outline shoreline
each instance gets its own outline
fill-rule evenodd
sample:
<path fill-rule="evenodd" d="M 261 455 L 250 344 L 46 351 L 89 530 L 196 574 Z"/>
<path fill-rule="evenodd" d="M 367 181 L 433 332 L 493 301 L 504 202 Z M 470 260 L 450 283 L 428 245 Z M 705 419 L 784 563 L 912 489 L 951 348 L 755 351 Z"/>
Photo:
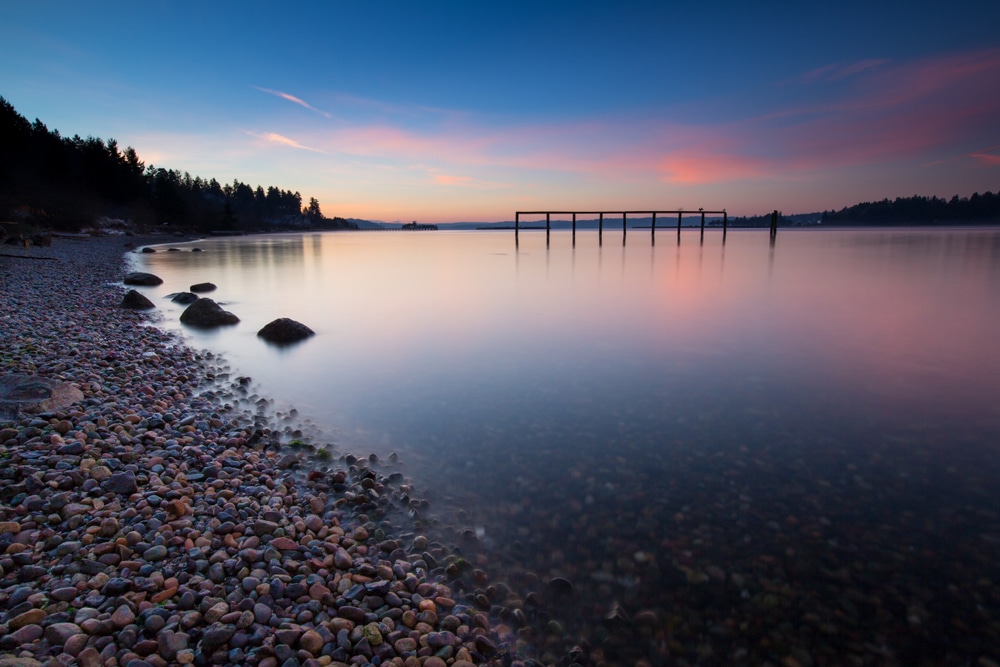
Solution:
<path fill-rule="evenodd" d="M 177 336 L 151 326 L 149 314 L 120 308 L 128 245 L 162 244 L 160 237 L 102 237 L 90 239 L 53 239 L 52 247 L 32 249 L 30 257 L 50 256 L 58 261 L 26 262 L 15 256 L 0 258 L 0 297 L 6 305 L 0 319 L 0 375 L 28 374 L 71 383 L 83 392 L 83 400 L 64 408 L 1 423 L 0 432 L 0 658 L 21 657 L 26 664 L 67 665 L 290 665 L 393 664 L 402 667 L 468 667 L 474 664 L 510 664 L 504 628 L 494 628 L 486 611 L 462 601 L 462 578 L 472 580 L 456 551 L 413 532 L 395 518 L 420 503 L 396 462 L 344 454 L 336 458 L 282 442 L 284 432 L 267 417 L 246 407 L 247 378 L 232 378 L 223 358 L 191 349 Z"/>

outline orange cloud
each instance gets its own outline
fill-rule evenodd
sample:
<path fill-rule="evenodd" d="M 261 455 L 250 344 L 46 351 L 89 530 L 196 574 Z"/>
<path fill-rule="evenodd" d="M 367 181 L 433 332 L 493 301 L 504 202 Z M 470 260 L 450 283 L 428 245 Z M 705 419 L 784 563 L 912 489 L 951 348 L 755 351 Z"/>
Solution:
<path fill-rule="evenodd" d="M 473 179 L 467 176 L 456 176 L 441 174 L 436 174 L 433 178 L 436 184 L 447 185 L 458 185 L 470 183 Z"/>

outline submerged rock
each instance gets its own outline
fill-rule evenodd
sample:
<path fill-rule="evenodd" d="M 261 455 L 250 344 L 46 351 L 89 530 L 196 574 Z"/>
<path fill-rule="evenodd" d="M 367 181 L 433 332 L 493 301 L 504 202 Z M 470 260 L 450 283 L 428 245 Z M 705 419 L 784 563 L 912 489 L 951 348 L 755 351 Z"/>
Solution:
<path fill-rule="evenodd" d="M 272 343 L 285 344 L 296 342 L 312 336 L 316 333 L 305 325 L 289 318 L 280 318 L 270 322 L 258 331 L 257 335 L 262 338 Z"/>
<path fill-rule="evenodd" d="M 213 291 L 218 288 L 216 285 L 210 282 L 205 282 L 196 284 L 190 286 L 190 291 L 196 293 L 203 293 Z"/>
<path fill-rule="evenodd" d="M 155 305 L 146 297 L 140 293 L 134 290 L 129 290 L 124 296 L 121 303 L 122 308 L 137 310 L 146 310 L 155 308 Z"/>
<path fill-rule="evenodd" d="M 223 309 L 214 300 L 207 298 L 200 298 L 186 308 L 179 318 L 182 323 L 194 326 L 209 327 L 237 324 L 240 320 L 236 315 Z"/>
<path fill-rule="evenodd" d="M 163 280 L 157 276 L 153 274 L 141 272 L 131 272 L 126 275 L 123 282 L 127 285 L 152 286 L 157 286 L 163 283 Z"/>
<path fill-rule="evenodd" d="M 182 292 L 169 295 L 172 302 L 184 305 L 192 304 L 200 298 L 198 295 L 191 292 Z"/>

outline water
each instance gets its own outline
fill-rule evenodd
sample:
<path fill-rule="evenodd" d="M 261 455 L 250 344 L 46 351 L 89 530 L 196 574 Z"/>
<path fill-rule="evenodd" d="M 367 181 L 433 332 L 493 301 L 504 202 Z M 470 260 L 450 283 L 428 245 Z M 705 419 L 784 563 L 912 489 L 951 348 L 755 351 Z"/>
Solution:
<path fill-rule="evenodd" d="M 534 590 L 542 599 L 516 648 L 552 662 L 581 641 L 587 660 L 617 664 L 754 664 L 783 661 L 873 664 L 960 664 L 983 656 L 1000 661 L 1000 484 L 1000 230 L 781 231 L 773 248 L 765 231 L 717 232 L 659 233 L 654 247 L 647 233 L 632 231 L 624 248 L 615 234 L 578 233 L 574 249 L 569 233 L 522 233 L 518 249 L 510 232 L 338 233 L 208 239 L 135 258 L 139 268 L 161 275 L 165 285 L 145 290 L 163 312 L 162 326 L 181 331 L 194 346 L 219 352 L 283 408 L 294 406 L 337 451 L 400 453 L 432 504 L 424 527 L 522 597 Z M 180 308 L 159 297 L 205 280 L 220 286 L 211 296 L 241 317 L 241 324 L 209 333 L 181 327 Z M 273 348 L 255 337 L 257 329 L 276 317 L 290 317 L 311 326 L 318 335 L 291 348 Z M 574 583 L 568 597 L 547 583 L 555 576 Z M 509 621 L 510 605 L 499 599 L 493 613 Z"/>

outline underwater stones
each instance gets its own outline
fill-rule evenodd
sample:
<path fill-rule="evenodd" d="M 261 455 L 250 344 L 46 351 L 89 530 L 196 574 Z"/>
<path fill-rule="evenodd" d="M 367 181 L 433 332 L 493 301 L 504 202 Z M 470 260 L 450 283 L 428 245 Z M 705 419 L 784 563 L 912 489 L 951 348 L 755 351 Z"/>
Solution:
<path fill-rule="evenodd" d="M 135 310 L 147 310 L 155 308 L 155 305 L 146 297 L 140 293 L 134 290 L 129 290 L 124 296 L 120 305 L 123 308 Z"/>
<path fill-rule="evenodd" d="M 280 344 L 288 344 L 300 341 L 313 335 L 315 332 L 305 325 L 289 318 L 279 318 L 272 321 L 266 325 L 257 332 L 257 336 L 262 338 L 269 342 Z"/>
<path fill-rule="evenodd" d="M 142 272 L 130 272 L 124 278 L 124 284 L 128 285 L 145 286 L 157 286 L 163 283 L 163 280 L 154 274 Z"/>
<path fill-rule="evenodd" d="M 319 462 L 310 442 L 283 451 L 278 429 L 253 408 L 258 396 L 232 406 L 234 388 L 250 385 L 249 377 L 231 377 L 220 358 L 191 350 L 117 305 L 123 291 L 113 286 L 124 272 L 120 242 L 93 240 L 85 253 L 67 253 L 39 276 L 6 275 L 0 293 L 12 305 L 4 322 L 3 369 L 24 369 L 31 401 L 50 397 L 52 386 L 34 376 L 75 383 L 83 398 L 78 406 L 47 410 L 0 427 L 0 575 L 0 651 L 3 664 L 156 665 L 261 664 L 390 663 L 395 657 L 394 643 L 405 636 L 411 665 L 473 667 L 468 658 L 485 667 L 489 645 L 474 639 L 484 631 L 498 648 L 505 640 L 465 605 L 466 598 L 411 562 L 422 560 L 384 516 L 393 506 L 420 502 L 399 471 L 385 472 L 383 459 L 334 454 Z M 419 541 L 441 563 L 451 562 L 446 546 Z M 422 608 L 451 608 L 457 614 L 441 620 Z M 396 622 L 408 611 L 410 627 Z"/>
<path fill-rule="evenodd" d="M 181 322 L 188 325 L 208 328 L 236 324 L 241 320 L 234 314 L 225 310 L 213 300 L 208 298 L 200 298 L 186 308 L 179 318 Z"/>

